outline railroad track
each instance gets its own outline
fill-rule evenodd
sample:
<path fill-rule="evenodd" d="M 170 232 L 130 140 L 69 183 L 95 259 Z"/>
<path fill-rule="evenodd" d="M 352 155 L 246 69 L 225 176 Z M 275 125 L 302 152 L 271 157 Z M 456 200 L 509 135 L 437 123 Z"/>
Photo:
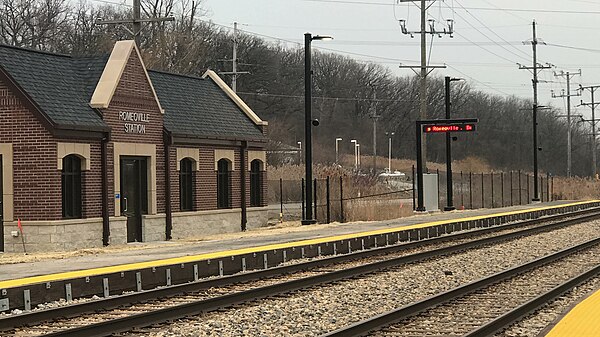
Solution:
<path fill-rule="evenodd" d="M 459 252 L 464 250 L 587 221 L 597 218 L 600 214 L 589 211 L 579 212 L 579 217 L 560 221 L 565 215 L 488 228 L 390 247 L 338 256 L 302 263 L 173 287 L 132 294 L 127 296 L 87 302 L 74 306 L 41 311 L 0 319 L 0 331 L 4 331 L 2 335 L 17 335 L 55 332 L 47 335 L 54 336 L 101 336 L 130 330 L 135 327 L 142 327 L 241 303 L 350 278 L 430 258 Z M 94 311 L 94 317 L 79 317 L 75 319 L 65 319 L 32 327 L 11 329 L 26 322 L 30 324 L 52 318 L 80 315 Z M 437 248 L 419 252 L 413 252 L 410 250 L 421 249 L 437 245 Z M 116 308 L 102 313 L 95 312 L 102 309 Z M 556 221 L 549 224 L 537 225 L 543 221 Z M 162 298 L 179 295 L 168 300 L 168 304 Z M 451 243 L 451 241 L 462 240 L 460 244 Z M 147 303 L 136 304 L 143 301 Z"/>
<path fill-rule="evenodd" d="M 421 336 L 425 335 L 442 336 L 462 336 L 469 337 L 494 335 L 562 294 L 595 277 L 600 273 L 600 237 L 588 241 L 479 280 L 400 308 L 351 325 L 323 335 L 323 337 L 352 336 Z"/>

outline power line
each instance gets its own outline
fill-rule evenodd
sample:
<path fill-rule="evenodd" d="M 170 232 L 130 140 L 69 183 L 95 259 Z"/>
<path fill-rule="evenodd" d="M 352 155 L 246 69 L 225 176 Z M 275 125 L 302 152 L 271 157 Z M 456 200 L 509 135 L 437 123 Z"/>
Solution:
<path fill-rule="evenodd" d="M 500 7 L 497 6 L 491 2 L 486 0 L 483 0 L 484 2 L 493 7 L 505 12 L 506 13 L 514 17 L 529 23 L 529 20 L 522 17 L 514 13 L 513 13 L 506 11 Z M 529 25 L 528 23 L 527 26 Z"/>
<path fill-rule="evenodd" d="M 336 49 L 319 47 L 315 49 L 331 51 L 346 54 L 370 58 L 375 59 L 384 60 L 388 62 L 376 61 L 370 61 L 374 63 L 387 64 L 391 62 L 399 63 L 404 62 L 413 62 L 415 61 L 401 59 L 377 56 L 372 55 L 348 52 Z M 478 80 L 471 76 L 466 74 L 450 64 L 445 64 L 449 67 L 453 69 L 464 76 L 470 79 L 474 82 L 478 83 L 487 88 L 497 92 L 503 95 L 510 96 L 512 95 L 510 94 L 498 89 Z M 247 34 L 266 38 L 278 41 L 286 42 L 294 44 L 301 46 L 301 43 L 296 42 L 289 40 L 253 32 L 252 31 L 239 29 L 241 31 Z M 219 23 L 204 21 L 211 24 L 219 26 L 229 30 L 233 29 L 227 25 L 217 24 Z M 514 62 L 488 50 L 482 47 L 485 50 L 495 55 L 508 61 L 512 64 L 514 64 Z M 473 42 L 467 39 L 468 41 Z"/>
<path fill-rule="evenodd" d="M 325 100 L 341 101 L 364 102 L 385 102 L 408 103 L 415 103 L 419 100 L 396 100 L 392 99 L 370 98 L 363 98 L 341 97 L 319 96 L 313 96 L 314 99 Z M 236 94 L 264 97 L 290 98 L 297 99 L 304 99 L 304 95 L 275 94 L 264 93 L 246 92 L 239 92 Z"/>
<path fill-rule="evenodd" d="M 484 26 L 488 30 L 498 37 L 505 43 L 512 46 L 512 44 L 506 40 L 490 28 L 486 27 L 486 25 L 477 17 L 473 14 L 467 9 L 457 0 L 456 1 L 456 3 L 463 9 L 472 17 L 479 23 Z M 499 46 L 510 52 L 518 57 L 523 57 L 501 46 L 501 44 L 495 41 L 494 41 L 478 29 L 476 30 L 494 43 Z M 530 56 L 526 54 L 526 53 L 519 49 L 515 47 L 512 48 L 516 50 L 520 53 L 525 55 L 526 59 Z M 455 11 L 455 9 L 450 7 L 447 5 L 452 11 Z M 469 23 L 469 25 L 474 26 Z"/>
<path fill-rule="evenodd" d="M 538 9 L 503 8 L 480 7 L 463 7 L 469 10 L 494 11 L 517 12 L 547 13 L 568 14 L 585 14 L 600 15 L 600 11 L 588 11 L 566 10 Z M 341 4 L 362 5 L 385 6 L 394 6 L 394 3 L 369 2 L 365 1 L 332 0 L 300 0 L 298 1 L 310 2 L 333 3 Z"/>
<path fill-rule="evenodd" d="M 546 43 L 546 45 L 554 47 L 564 48 L 568 49 L 572 49 L 576 50 L 592 52 L 596 53 L 600 53 L 600 49 L 595 49 L 579 47 L 564 45 L 558 44 Z"/>
<path fill-rule="evenodd" d="M 468 78 L 473 81 L 482 85 L 488 88 L 498 92 L 502 94 L 507 96 L 511 96 L 512 95 L 505 92 L 491 86 L 487 84 L 472 77 L 461 71 L 455 67 L 447 64 L 448 67 L 456 71 L 460 74 Z"/>
<path fill-rule="evenodd" d="M 133 5 L 126 4 L 124 1 L 119 3 L 115 2 L 113 2 L 106 0 L 92 0 L 90 1 L 101 3 L 109 4 L 113 5 L 117 5 L 131 8 L 132 6 Z"/>

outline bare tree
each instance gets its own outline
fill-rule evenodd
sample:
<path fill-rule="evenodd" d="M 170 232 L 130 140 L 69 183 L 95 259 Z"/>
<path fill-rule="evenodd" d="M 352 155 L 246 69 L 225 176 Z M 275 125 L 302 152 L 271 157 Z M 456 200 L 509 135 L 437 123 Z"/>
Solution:
<path fill-rule="evenodd" d="M 12 45 L 40 49 L 50 49 L 58 43 L 61 33 L 67 22 L 69 8 L 68 7 L 65 0 L 0 0 L 0 40 L 4 43 Z"/>

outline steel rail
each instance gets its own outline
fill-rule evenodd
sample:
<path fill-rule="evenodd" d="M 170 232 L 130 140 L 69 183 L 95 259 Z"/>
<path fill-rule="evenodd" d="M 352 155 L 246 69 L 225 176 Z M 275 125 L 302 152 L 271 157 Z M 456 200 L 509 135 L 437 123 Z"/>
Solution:
<path fill-rule="evenodd" d="M 600 206 L 568 213 L 565 213 L 477 229 L 461 231 L 453 234 L 425 239 L 419 241 L 405 242 L 388 246 L 342 254 L 297 264 L 276 267 L 196 282 L 186 283 L 116 296 L 59 307 L 28 312 L 0 319 L 0 331 L 5 331 L 19 326 L 30 325 L 58 318 L 79 315 L 100 310 L 106 310 L 151 300 L 175 296 L 210 288 L 253 281 L 340 263 L 374 256 L 387 254 L 455 240 L 459 240 L 500 231 L 552 221 L 557 221 L 569 217 L 590 215 L 594 217 L 600 217 Z"/>
<path fill-rule="evenodd" d="M 47 334 L 46 336 L 105 336 L 168 321 L 217 309 L 293 291 L 356 277 L 410 263 L 447 255 L 465 250 L 553 229 L 588 221 L 597 218 L 600 214 L 596 213 L 584 216 L 501 235 L 428 251 L 385 260 L 350 268 L 280 283 L 198 301 L 115 319 Z"/>
<path fill-rule="evenodd" d="M 582 243 L 559 251 L 507 270 L 495 274 L 422 300 L 350 325 L 323 335 L 320 337 L 345 337 L 364 336 L 372 332 L 393 324 L 419 313 L 486 287 L 544 265 L 568 256 L 600 243 L 600 237 Z"/>
<path fill-rule="evenodd" d="M 592 269 L 582 273 L 578 276 L 574 277 L 552 289 L 527 302 L 478 328 L 462 336 L 465 337 L 481 337 L 490 336 L 508 327 L 530 313 L 536 310 L 565 293 L 571 290 L 577 286 L 597 276 L 600 272 L 600 264 Z"/>

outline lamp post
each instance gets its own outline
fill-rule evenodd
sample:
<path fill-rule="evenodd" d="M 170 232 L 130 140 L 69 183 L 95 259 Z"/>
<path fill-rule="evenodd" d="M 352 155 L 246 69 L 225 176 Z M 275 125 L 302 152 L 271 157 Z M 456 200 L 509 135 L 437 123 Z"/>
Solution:
<path fill-rule="evenodd" d="M 354 145 L 355 165 L 355 170 L 358 170 L 358 162 L 357 145 L 358 145 L 357 140 L 353 139 L 352 141 L 351 139 L 351 143 L 353 143 Z"/>
<path fill-rule="evenodd" d="M 302 143 L 303 142 L 299 141 L 296 143 L 298 144 L 299 152 L 299 163 L 302 163 Z"/>
<path fill-rule="evenodd" d="M 386 132 L 386 134 L 388 137 L 388 173 L 391 173 L 391 166 L 392 148 L 392 139 L 395 134 L 395 132 Z"/>
<path fill-rule="evenodd" d="M 357 149 L 357 157 L 358 165 L 358 169 L 360 169 L 361 163 L 360 145 L 360 144 L 357 143 L 356 145 Z"/>
<path fill-rule="evenodd" d="M 446 147 L 447 189 L 447 206 L 443 208 L 446 211 L 451 211 L 456 209 L 453 205 L 453 190 L 452 171 L 451 144 L 451 133 L 446 131 Z M 451 107 L 451 103 L 450 96 L 451 92 L 450 87 L 450 83 L 453 81 L 459 81 L 463 79 L 457 78 L 453 78 L 446 76 L 445 79 L 445 107 L 446 119 L 450 119 Z"/>
<path fill-rule="evenodd" d="M 338 155 L 339 147 L 338 142 L 343 140 L 342 138 L 338 137 L 335 140 L 335 163 L 337 166 L 338 162 Z"/>
<path fill-rule="evenodd" d="M 314 36 L 310 33 L 305 33 L 305 89 L 305 151 L 305 167 L 306 191 L 305 218 L 300 222 L 304 225 L 313 224 L 317 222 L 313 217 L 313 211 L 312 206 L 313 200 L 312 179 L 313 181 L 312 170 L 312 126 L 318 126 L 318 120 L 312 120 L 312 79 L 311 56 L 311 42 L 314 40 L 327 40 L 332 38 L 328 36 Z"/>

